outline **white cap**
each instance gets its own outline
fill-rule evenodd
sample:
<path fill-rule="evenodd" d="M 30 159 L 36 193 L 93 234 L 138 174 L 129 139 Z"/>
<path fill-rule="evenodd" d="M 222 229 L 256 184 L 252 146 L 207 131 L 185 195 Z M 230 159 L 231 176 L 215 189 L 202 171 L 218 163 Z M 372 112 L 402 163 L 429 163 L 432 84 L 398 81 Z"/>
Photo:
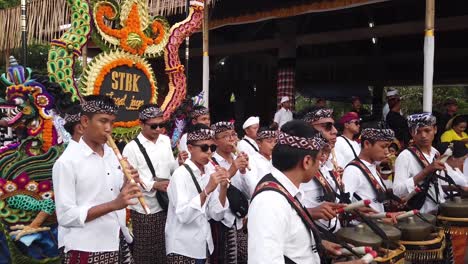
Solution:
<path fill-rule="evenodd" d="M 290 100 L 288 96 L 283 96 L 281 99 L 280 104 L 281 104 Z"/>
<path fill-rule="evenodd" d="M 252 125 L 259 124 L 259 117 L 256 117 L 252 116 L 248 118 L 244 123 L 242 127 L 244 129 L 245 129 Z"/>
<path fill-rule="evenodd" d="M 387 97 L 394 96 L 398 96 L 399 94 L 398 90 L 394 89 L 395 90 L 388 90 L 386 94 Z"/>

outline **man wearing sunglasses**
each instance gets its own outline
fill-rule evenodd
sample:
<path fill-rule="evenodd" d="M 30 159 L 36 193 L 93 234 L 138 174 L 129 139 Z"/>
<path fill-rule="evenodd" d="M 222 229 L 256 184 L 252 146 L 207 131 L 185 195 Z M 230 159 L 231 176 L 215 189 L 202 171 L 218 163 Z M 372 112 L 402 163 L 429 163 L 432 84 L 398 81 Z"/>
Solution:
<path fill-rule="evenodd" d="M 167 192 L 170 175 L 187 157 L 187 152 L 181 152 L 177 162 L 174 158 L 169 137 L 163 134 L 166 127 L 166 122 L 163 118 L 163 113 L 159 107 L 155 104 L 148 104 L 142 106 L 139 110 L 139 117 L 141 129 L 141 133 L 133 140 L 126 145 L 123 151 L 123 155 L 127 158 L 130 163 L 138 169 L 140 177 L 144 184 L 142 192 L 150 209 L 150 214 L 146 214 L 140 204 L 129 207 L 133 223 L 134 245 L 133 255 L 137 263 L 166 263 L 165 238 L 164 232 L 167 214 L 162 205 L 158 201 L 156 197 L 156 192 Z"/>
<path fill-rule="evenodd" d="M 226 197 L 229 176 L 227 170 L 217 166 L 214 172 L 210 173 L 207 166 L 216 147 L 213 140 L 214 132 L 205 125 L 198 124 L 190 128 L 187 134 L 188 149 L 192 156 L 174 172 L 168 188 L 169 204 L 165 233 L 166 237 L 167 264 L 190 263 L 202 264 L 212 254 L 214 249 L 209 220 L 221 221 L 224 217 L 224 211 L 228 209 L 229 203 Z"/>
<path fill-rule="evenodd" d="M 217 147 L 216 151 L 213 155 L 212 159 L 214 163 L 228 171 L 231 178 L 231 184 L 245 194 L 249 194 L 251 189 L 253 189 L 256 182 L 255 178 L 247 168 L 249 165 L 248 155 L 241 151 L 237 156 L 232 153 L 236 151 L 236 145 L 238 138 L 234 128 L 234 124 L 229 122 L 218 122 L 210 126 L 215 133 L 214 141 Z M 237 230 L 242 230 L 243 224 L 243 219 L 238 217 L 230 210 L 226 210 L 222 222 L 213 222 L 212 225 L 215 243 L 215 252 L 211 257 L 210 263 L 242 263 L 247 261 L 247 239 L 243 231 L 237 232 Z M 210 171 L 214 171 L 215 167 L 211 164 Z"/>
<path fill-rule="evenodd" d="M 335 122 L 332 116 L 333 114 L 333 110 L 328 108 L 320 108 L 314 107 L 308 111 L 302 119 L 306 122 L 316 130 L 321 133 L 326 140 L 332 150 L 332 153 L 329 158 L 325 165 L 331 170 L 339 170 L 340 175 L 342 172 L 342 168 L 337 168 L 337 163 L 335 167 L 334 161 L 335 157 L 333 149 L 335 146 L 337 139 L 337 130 L 334 124 Z"/>
<path fill-rule="evenodd" d="M 341 168 L 345 168 L 348 163 L 352 160 L 358 157 L 361 149 L 359 143 L 354 139 L 360 132 L 360 119 L 359 115 L 355 112 L 348 112 L 340 120 L 340 124 L 344 125 L 343 126 L 343 131 L 342 135 L 338 137 L 335 145 L 335 149 L 336 159 L 338 164 Z"/>

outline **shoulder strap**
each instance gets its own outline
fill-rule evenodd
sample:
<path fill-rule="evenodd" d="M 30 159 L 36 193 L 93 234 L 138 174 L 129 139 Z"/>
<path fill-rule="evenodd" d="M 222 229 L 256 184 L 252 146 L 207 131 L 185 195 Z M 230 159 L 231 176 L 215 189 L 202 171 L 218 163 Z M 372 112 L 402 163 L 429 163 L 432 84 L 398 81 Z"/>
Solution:
<path fill-rule="evenodd" d="M 146 150 L 139 140 L 140 139 L 136 138 L 134 140 L 138 146 L 140 150 L 143 155 L 153 177 L 156 181 L 160 181 L 164 179 L 162 179 L 157 177 L 155 171 L 155 170 L 151 161 L 146 151 Z"/>
<path fill-rule="evenodd" d="M 308 230 L 310 230 L 313 234 L 316 245 L 320 245 L 321 241 L 319 233 L 312 219 L 309 215 L 307 211 L 298 200 L 294 197 L 270 174 L 269 174 L 262 178 L 263 182 L 259 183 L 252 197 L 251 201 L 260 193 L 266 191 L 274 191 L 284 196 L 293 209 L 295 210 Z"/>
<path fill-rule="evenodd" d="M 336 193 L 335 191 L 324 176 L 320 170 L 318 170 L 314 178 L 313 179 L 315 182 L 321 186 L 324 192 L 324 200 L 328 200 L 325 198 L 329 197 L 333 199 L 333 201 L 329 201 L 330 202 L 334 202 L 336 198 Z"/>
<path fill-rule="evenodd" d="M 190 174 L 195 185 L 199 194 L 200 192 L 201 194 L 202 190 L 192 170 L 189 166 L 190 165 L 184 164 L 183 165 L 187 170 Z"/>
<path fill-rule="evenodd" d="M 381 185 L 374 176 L 367 166 L 364 165 L 359 159 L 355 159 L 348 164 L 348 166 L 354 166 L 361 170 L 361 171 L 367 179 L 376 193 L 379 194 L 386 194 L 386 187 Z M 384 184 L 383 181 L 382 184 Z"/>
<path fill-rule="evenodd" d="M 429 161 L 426 158 L 422 152 L 417 147 L 411 146 L 412 147 L 408 147 L 407 149 L 415 158 L 419 163 L 422 168 L 424 168 L 430 165 Z"/>
<path fill-rule="evenodd" d="M 344 139 L 351 149 L 353 153 L 355 158 L 358 158 L 358 156 L 355 151 L 353 147 L 349 141 L 345 136 L 341 135 L 340 137 L 342 137 Z"/>
<path fill-rule="evenodd" d="M 249 144 L 256 152 L 259 152 L 259 150 L 248 140 L 244 138 L 243 140 Z"/>

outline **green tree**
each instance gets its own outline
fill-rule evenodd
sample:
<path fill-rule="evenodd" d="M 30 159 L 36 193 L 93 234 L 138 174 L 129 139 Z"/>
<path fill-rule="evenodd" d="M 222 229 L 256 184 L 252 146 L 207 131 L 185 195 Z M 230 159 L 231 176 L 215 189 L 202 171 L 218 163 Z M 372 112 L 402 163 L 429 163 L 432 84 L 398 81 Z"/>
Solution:
<path fill-rule="evenodd" d="M 20 4 L 20 0 L 0 0 L 0 9 L 4 9 L 12 7 L 14 7 Z"/>

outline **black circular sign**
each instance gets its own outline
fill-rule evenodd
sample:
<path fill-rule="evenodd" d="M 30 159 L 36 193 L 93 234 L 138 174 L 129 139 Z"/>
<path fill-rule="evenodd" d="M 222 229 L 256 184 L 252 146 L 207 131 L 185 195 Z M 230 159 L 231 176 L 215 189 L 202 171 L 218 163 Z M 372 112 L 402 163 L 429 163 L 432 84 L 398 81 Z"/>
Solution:
<path fill-rule="evenodd" d="M 135 67 L 129 67 L 125 65 L 113 68 L 104 78 L 102 85 L 100 89 L 100 94 L 106 95 L 112 97 L 119 108 L 119 112 L 117 117 L 116 122 L 124 122 L 133 121 L 138 119 L 138 110 L 142 105 L 150 103 L 151 99 L 151 86 L 150 81 L 143 71 Z"/>

